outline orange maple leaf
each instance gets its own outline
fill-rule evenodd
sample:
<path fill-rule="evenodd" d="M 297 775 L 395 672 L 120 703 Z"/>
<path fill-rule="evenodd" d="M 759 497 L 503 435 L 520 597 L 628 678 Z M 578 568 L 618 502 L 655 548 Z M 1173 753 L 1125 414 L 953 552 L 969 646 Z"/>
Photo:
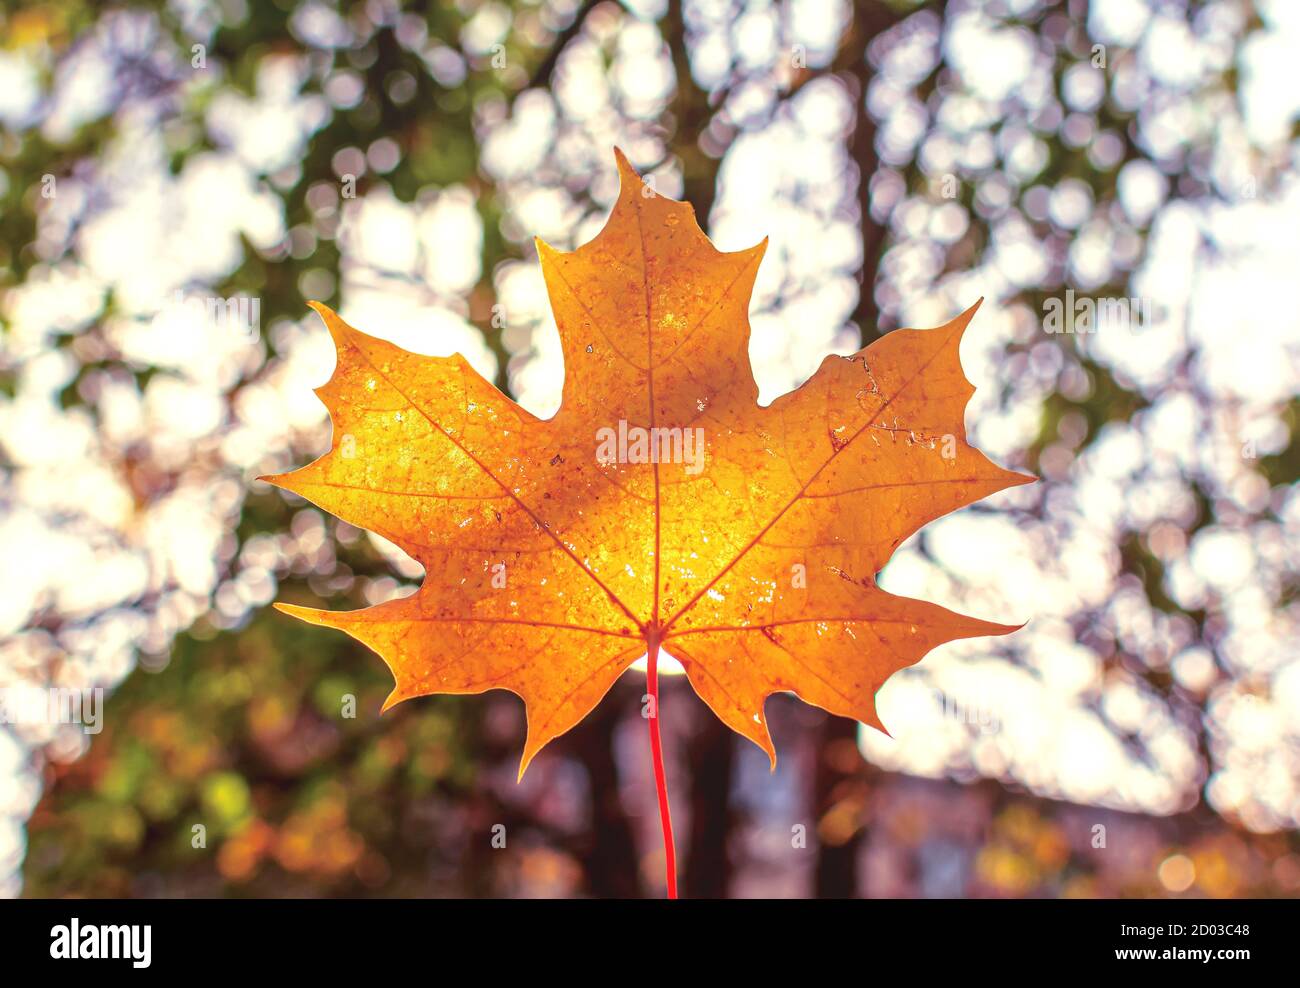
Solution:
<path fill-rule="evenodd" d="M 286 613 L 349 633 L 385 659 L 397 683 L 384 708 L 418 695 L 510 689 L 526 703 L 527 735 L 519 775 L 547 742 L 578 724 L 633 661 L 662 647 L 681 663 L 695 691 L 726 724 L 776 757 L 764 717 L 765 698 L 778 690 L 883 730 L 873 698 L 887 678 L 943 642 L 1016 630 L 882 591 L 874 580 L 896 547 L 925 523 L 984 496 L 1035 479 L 1001 469 L 965 442 L 964 409 L 974 389 L 962 373 L 957 348 L 975 307 L 936 330 L 896 329 L 850 357 L 829 356 L 803 386 L 762 408 L 747 354 L 749 297 L 766 244 L 729 254 L 717 251 L 698 227 L 691 206 L 655 194 L 617 152 L 622 187 L 608 224 L 593 241 L 568 254 L 537 244 L 563 347 L 566 372 L 561 409 L 547 421 L 531 415 L 474 371 L 462 356 L 422 357 L 352 329 L 324 305 L 314 304 L 337 344 L 337 370 L 319 391 L 335 426 L 331 452 L 300 470 L 265 479 L 397 544 L 426 568 L 425 581 L 415 595 L 349 613 L 278 604 Z"/>

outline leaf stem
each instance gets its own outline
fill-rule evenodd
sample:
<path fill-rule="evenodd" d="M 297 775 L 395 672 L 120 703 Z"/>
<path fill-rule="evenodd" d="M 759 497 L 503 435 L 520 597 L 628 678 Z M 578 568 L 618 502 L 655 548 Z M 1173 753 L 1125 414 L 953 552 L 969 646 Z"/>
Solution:
<path fill-rule="evenodd" d="M 675 851 L 662 749 L 659 715 L 660 711 L 658 681 L 658 659 L 660 644 L 659 634 L 656 629 L 647 638 L 647 691 L 650 698 L 649 715 L 649 734 L 658 805 L 663 834 L 667 896 L 670 900 L 678 898 L 676 876 Z"/>

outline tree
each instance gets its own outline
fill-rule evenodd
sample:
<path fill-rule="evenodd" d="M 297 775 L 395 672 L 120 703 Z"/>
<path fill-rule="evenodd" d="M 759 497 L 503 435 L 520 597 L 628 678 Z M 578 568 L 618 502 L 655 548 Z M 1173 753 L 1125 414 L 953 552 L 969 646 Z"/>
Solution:
<path fill-rule="evenodd" d="M 1205 300 L 1177 281 L 1209 280 L 1246 247 L 1232 217 L 1259 218 L 1288 197 L 1290 132 L 1257 125 L 1242 75 L 1271 26 L 1250 4 L 1185 2 L 1121 18 L 1102 3 L 869 2 L 835 5 L 737 3 L 226 4 L 189 16 L 157 2 L 102 8 L 74 1 L 6 12 L 0 26 L 17 97 L 0 108 L 0 300 L 5 500 L 15 524 L 48 550 L 15 600 L 0 666 L 36 683 L 114 687 L 102 735 L 26 727 L 17 734 L 45 781 L 22 871 L 30 893 L 477 894 L 575 890 L 625 896 L 653 890 L 621 738 L 637 711 L 635 689 L 618 691 L 516 790 L 512 780 L 522 729 L 515 701 L 499 696 L 421 701 L 377 718 L 387 675 L 361 648 L 290 624 L 263 606 L 275 596 L 343 608 L 375 601 L 420 577 L 393 550 L 251 479 L 316 455 L 328 437 L 320 409 L 303 407 L 314 327 L 303 301 L 388 307 L 396 322 L 422 312 L 519 399 L 544 404 L 555 391 L 552 334 L 535 270 L 532 234 L 566 248 L 590 236 L 614 194 L 609 145 L 617 143 L 731 248 L 751 241 L 755 219 L 777 226 L 755 302 L 756 345 L 773 381 L 794 385 L 830 349 L 846 350 L 902 324 L 930 324 L 987 294 L 1001 393 L 981 399 L 984 418 L 1013 424 L 991 446 L 1045 481 L 969 514 L 984 524 L 1008 517 L 1057 599 L 1000 661 L 1044 676 L 1045 655 L 1069 650 L 1094 680 L 1068 700 L 1128 753 L 1152 809 L 1216 812 L 1241 832 L 1294 830 L 1294 790 L 1266 779 L 1296 774 L 1285 725 L 1262 753 L 1239 726 L 1251 702 L 1275 711 L 1296 668 L 1278 655 L 1295 626 L 1296 555 L 1271 548 L 1294 540 L 1295 382 L 1228 387 L 1212 369 L 1225 343 L 1196 328 Z M 820 894 L 857 895 L 866 838 L 891 777 L 856 758 L 857 728 L 824 717 L 806 753 L 804 804 Z M 682 697 L 680 749 L 690 753 L 688 893 L 726 895 L 745 868 L 739 801 L 748 751 Z M 1033 752 L 977 767 L 974 743 L 947 751 L 947 770 L 1083 800 L 1118 798 L 1027 767 Z M 1103 321 L 1055 334 L 1047 315 L 1077 298 L 1152 302 L 1154 336 Z M 257 299 L 261 326 L 253 342 L 188 324 L 166 302 Z M 969 595 L 950 546 L 927 534 L 899 566 Z M 1250 576 L 1225 582 L 1214 571 L 1244 555 Z M 1114 474 L 1117 444 L 1133 446 L 1137 466 Z M 954 689 L 951 669 L 927 662 L 938 690 Z M 1123 510 L 1098 511 L 1097 490 Z"/>

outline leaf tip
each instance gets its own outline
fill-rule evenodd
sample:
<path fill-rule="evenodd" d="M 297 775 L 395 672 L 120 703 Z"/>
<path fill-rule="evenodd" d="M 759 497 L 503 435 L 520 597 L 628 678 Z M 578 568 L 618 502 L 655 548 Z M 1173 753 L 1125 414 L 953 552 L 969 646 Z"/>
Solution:
<path fill-rule="evenodd" d="M 1027 620 L 1018 624 L 1005 624 L 998 622 L 984 622 L 995 630 L 989 631 L 978 632 L 968 637 L 1003 636 L 1010 635 L 1026 627 L 1029 622 Z"/>
<path fill-rule="evenodd" d="M 620 197 L 630 191 L 642 188 L 645 184 L 644 180 L 639 172 L 633 167 L 623 151 L 615 145 L 614 152 L 620 179 Z"/>
<path fill-rule="evenodd" d="M 959 336 L 962 335 L 983 303 L 985 297 L 981 296 L 975 303 L 962 312 L 951 321 L 949 325 Z"/>
<path fill-rule="evenodd" d="M 346 337 L 351 331 L 351 327 L 339 317 L 335 311 L 323 303 L 313 300 L 306 303 L 322 320 L 338 347 L 341 347 Z"/>
<path fill-rule="evenodd" d="M 1040 478 L 1032 474 L 1022 473 L 1014 471 L 1010 471 L 1011 478 L 1009 486 L 1016 487 L 1039 482 Z"/>
<path fill-rule="evenodd" d="M 321 613 L 318 609 L 282 602 L 275 602 L 273 606 L 276 610 L 289 616 L 314 624 L 322 624 L 318 617 Z"/>
<path fill-rule="evenodd" d="M 540 744 L 534 744 L 531 736 L 526 742 L 524 750 L 522 754 L 517 774 L 516 784 L 521 783 L 524 776 L 531 763 L 541 746 Z"/>
<path fill-rule="evenodd" d="M 761 730 L 752 732 L 743 732 L 745 736 L 755 743 L 769 758 L 769 773 L 775 773 L 777 765 L 777 753 L 765 717 L 765 712 L 760 712 L 756 722 Z"/>
<path fill-rule="evenodd" d="M 538 236 L 534 236 L 534 246 L 540 261 L 544 263 L 559 254 L 560 252 Z"/>

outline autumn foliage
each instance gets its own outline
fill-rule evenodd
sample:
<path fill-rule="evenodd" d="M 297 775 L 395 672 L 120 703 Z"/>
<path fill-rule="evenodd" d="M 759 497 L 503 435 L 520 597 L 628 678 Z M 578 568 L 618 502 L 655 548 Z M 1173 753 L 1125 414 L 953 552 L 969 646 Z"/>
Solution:
<path fill-rule="evenodd" d="M 346 631 L 385 658 L 397 681 L 387 705 L 425 694 L 511 689 L 527 704 L 528 732 L 520 773 L 547 742 L 578 724 L 634 660 L 661 647 L 682 663 L 694 689 L 726 724 L 776 757 L 764 718 L 764 698 L 779 690 L 883 730 L 873 698 L 888 677 L 946 641 L 1015 630 L 882 591 L 874 580 L 897 546 L 925 523 L 974 500 L 1033 479 L 1001 469 L 965 442 L 964 409 L 973 389 L 960 370 L 959 344 L 974 307 L 937 330 L 896 330 L 850 357 L 829 356 L 805 385 L 762 408 L 748 358 L 748 300 L 766 244 L 733 253 L 718 252 L 699 229 L 690 206 L 653 193 L 618 152 L 621 192 L 606 227 L 593 241 L 568 254 L 537 244 L 567 363 L 562 405 L 551 420 L 534 417 L 487 382 L 461 357 L 420 357 L 357 331 L 323 305 L 316 305 L 337 345 L 337 369 L 320 393 L 335 425 L 332 451 L 301 470 L 267 479 L 400 546 L 427 569 L 419 593 L 358 611 L 340 613 L 280 604 L 290 615 Z"/>

